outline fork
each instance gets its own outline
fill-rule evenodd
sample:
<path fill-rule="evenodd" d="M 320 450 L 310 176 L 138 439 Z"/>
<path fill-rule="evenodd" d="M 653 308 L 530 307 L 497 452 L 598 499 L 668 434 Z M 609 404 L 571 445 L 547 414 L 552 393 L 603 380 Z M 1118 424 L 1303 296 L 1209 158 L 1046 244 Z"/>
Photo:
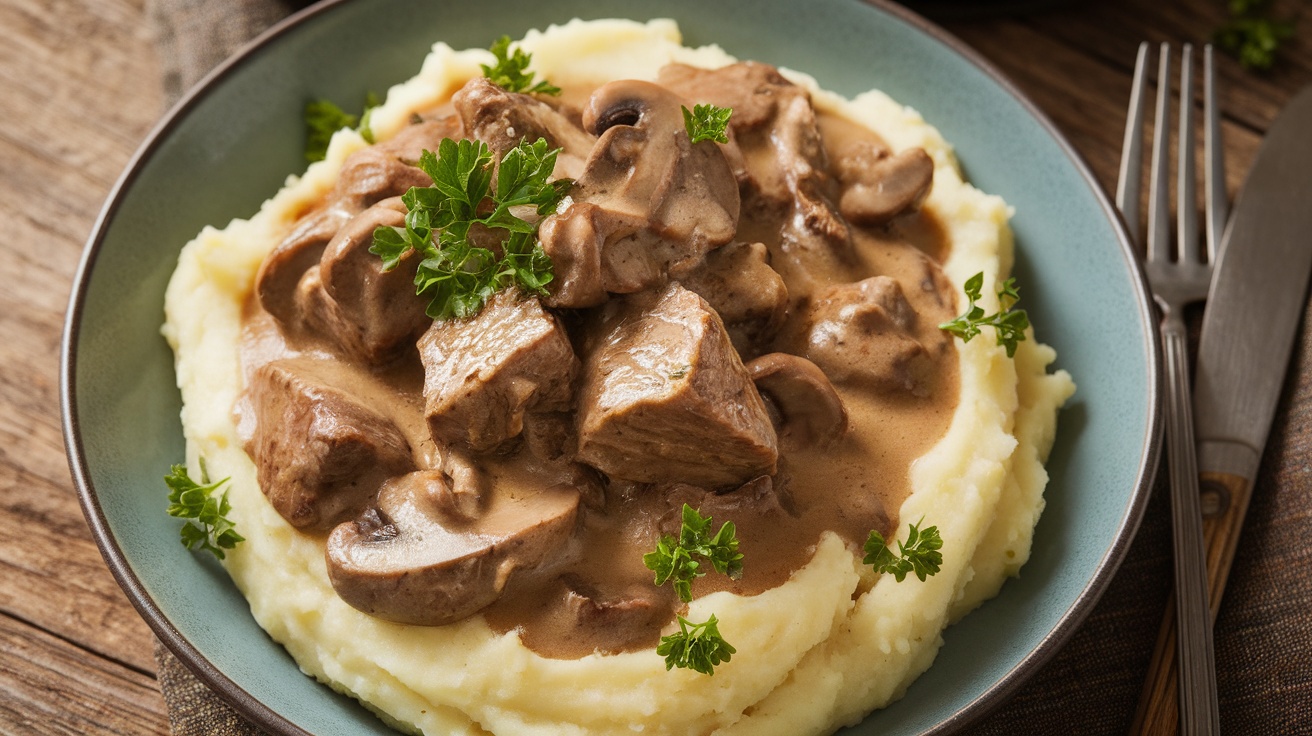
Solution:
<path fill-rule="evenodd" d="M 1167 442 L 1172 508 L 1181 734 L 1219 734 L 1219 714 L 1192 412 L 1187 339 L 1182 311 L 1186 305 L 1206 299 L 1226 210 L 1212 46 L 1204 47 L 1206 258 L 1200 256 L 1196 194 L 1192 46 L 1183 45 L 1180 84 L 1180 124 L 1177 142 L 1177 240 L 1173 259 L 1170 244 L 1169 202 L 1170 96 L 1171 49 L 1163 43 L 1160 51 L 1155 125 L 1151 167 L 1145 269 L 1153 296 L 1162 313 L 1161 338 L 1167 374 Z M 1147 87 L 1149 44 L 1140 44 L 1127 121 L 1116 200 L 1132 236 L 1139 238 L 1139 211 L 1145 92 Z"/>

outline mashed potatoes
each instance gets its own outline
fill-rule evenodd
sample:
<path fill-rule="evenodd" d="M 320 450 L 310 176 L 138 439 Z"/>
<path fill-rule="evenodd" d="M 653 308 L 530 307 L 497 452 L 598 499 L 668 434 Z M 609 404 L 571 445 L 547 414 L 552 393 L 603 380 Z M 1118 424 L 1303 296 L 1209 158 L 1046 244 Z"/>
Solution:
<path fill-rule="evenodd" d="M 800 734 L 830 732 L 903 695 L 908 685 L 934 661 L 943 628 L 988 598 L 1028 559 L 1032 532 L 1043 506 L 1044 460 L 1054 437 L 1056 411 L 1075 389 L 1066 373 L 1046 374 L 1055 352 L 1028 339 L 1011 359 L 988 336 L 959 346 L 961 397 L 945 437 L 912 467 L 912 492 L 900 510 L 901 518 L 937 526 L 944 541 L 942 571 L 924 581 L 875 575 L 835 534 L 823 536 L 812 559 L 784 585 L 751 598 L 720 592 L 696 598 L 685 616 L 699 622 L 714 613 L 737 653 L 710 678 L 688 670 L 669 670 L 652 650 L 565 660 L 546 659 L 524 647 L 515 634 L 497 635 L 478 615 L 443 627 L 408 627 L 369 617 L 341 601 L 329 583 L 321 541 L 295 531 L 266 501 L 234 426 L 232 408 L 242 389 L 239 355 L 242 309 L 262 259 L 284 237 L 298 216 L 331 189 L 344 158 L 367 144 L 355 132 L 335 135 L 326 159 L 293 178 L 249 220 L 235 220 L 222 230 L 207 228 L 185 248 L 167 293 L 165 334 L 174 348 L 190 468 L 203 456 L 212 475 L 231 477 L 232 520 L 246 539 L 224 563 L 263 629 L 285 646 L 306 673 L 360 700 L 402 730 L 431 734 L 538 733 Z M 1005 203 L 962 182 L 949 145 L 915 113 L 875 91 L 850 101 L 824 91 L 803 73 L 785 74 L 810 90 L 816 107 L 871 127 L 894 148 L 923 147 L 935 162 L 933 190 L 923 206 L 942 222 L 952 249 L 943 270 L 955 285 L 984 271 L 986 309 L 994 309 L 993 288 L 1010 271 L 1012 242 Z M 651 79 L 669 61 L 714 68 L 734 61 L 717 47 L 683 48 L 672 22 L 578 21 L 525 38 L 535 70 L 558 85 L 594 84 L 614 78 Z M 492 59 L 485 50 L 456 51 L 437 43 L 417 77 L 390 90 L 385 104 L 371 115 L 374 134 L 385 141 L 406 125 L 411 112 L 440 104 Z"/>

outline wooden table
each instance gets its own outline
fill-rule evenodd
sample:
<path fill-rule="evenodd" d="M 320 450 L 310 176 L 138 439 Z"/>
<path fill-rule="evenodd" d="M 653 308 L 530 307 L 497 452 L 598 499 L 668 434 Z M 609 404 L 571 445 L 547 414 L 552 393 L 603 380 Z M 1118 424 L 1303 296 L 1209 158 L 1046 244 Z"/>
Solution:
<path fill-rule="evenodd" d="M 57 382 L 60 332 L 72 277 L 101 203 L 136 147 L 164 110 L 156 57 L 149 37 L 144 0 L 0 0 L 0 167 L 0 367 L 0 732 L 25 734 L 168 733 L 167 714 L 154 677 L 153 636 L 111 578 L 85 524 L 68 473 L 61 434 Z M 1043 108 L 1088 160 L 1104 185 L 1113 186 L 1135 48 L 1139 41 L 1202 41 L 1226 16 L 1223 0 L 1117 0 L 1081 3 L 1024 16 L 949 20 L 948 27 L 994 62 Z M 1272 117 L 1295 91 L 1312 80 L 1312 6 L 1292 0 L 1277 3 L 1277 10 L 1300 13 L 1298 38 L 1285 50 L 1282 65 L 1269 76 L 1254 76 L 1226 58 L 1220 64 L 1230 189 L 1234 193 Z"/>

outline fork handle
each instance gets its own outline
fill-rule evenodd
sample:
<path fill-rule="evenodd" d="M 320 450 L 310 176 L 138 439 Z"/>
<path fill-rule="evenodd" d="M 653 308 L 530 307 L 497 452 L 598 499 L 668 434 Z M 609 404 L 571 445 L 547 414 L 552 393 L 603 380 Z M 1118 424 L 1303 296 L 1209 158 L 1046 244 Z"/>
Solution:
<path fill-rule="evenodd" d="M 1252 491 L 1252 483 L 1248 478 L 1228 473 L 1204 473 L 1200 475 L 1203 492 L 1203 530 L 1207 553 L 1210 613 L 1213 624 L 1217 617 L 1222 596 L 1225 590 Z M 1175 654 L 1176 626 L 1174 595 L 1167 605 L 1131 733 L 1158 736 L 1173 736 L 1179 732 L 1179 713 L 1177 707 L 1178 668 Z"/>
<path fill-rule="evenodd" d="M 1182 734 L 1214 736 L 1220 732 L 1210 612 L 1208 602 L 1208 580 L 1194 436 L 1186 334 L 1179 314 L 1169 313 L 1162 326 L 1162 340 L 1168 380 L 1166 402 L 1167 426 L 1166 430 L 1171 496 L 1175 581 L 1176 654 L 1179 665 L 1179 714 Z M 1162 699 L 1169 701 L 1169 687 Z"/>

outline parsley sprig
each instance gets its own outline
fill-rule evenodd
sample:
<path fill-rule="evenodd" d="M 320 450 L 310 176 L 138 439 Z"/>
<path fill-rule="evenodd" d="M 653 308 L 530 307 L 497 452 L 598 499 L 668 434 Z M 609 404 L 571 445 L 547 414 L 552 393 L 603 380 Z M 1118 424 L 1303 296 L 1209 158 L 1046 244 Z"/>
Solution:
<path fill-rule="evenodd" d="M 1292 20 L 1279 20 L 1272 15 L 1270 0 L 1229 0 L 1228 5 L 1230 20 L 1214 32 L 1214 41 L 1219 47 L 1237 58 L 1244 68 L 1252 70 L 1269 70 L 1274 65 L 1280 45 L 1294 35 L 1295 28 Z"/>
<path fill-rule="evenodd" d="M 1026 311 L 1013 309 L 1019 298 L 1019 291 L 1014 278 L 1007 279 L 998 291 L 1000 311 L 986 317 L 984 309 L 975 304 L 981 297 L 984 273 L 980 272 L 966 281 L 963 288 L 969 300 L 969 307 L 965 313 L 951 321 L 940 324 L 939 328 L 957 336 L 966 342 L 979 335 L 983 326 L 992 326 L 996 330 L 997 344 L 1005 346 L 1008 357 L 1014 357 L 1018 343 L 1026 338 L 1024 332 L 1030 325 Z"/>
<path fill-rule="evenodd" d="M 898 542 L 898 554 L 894 554 L 880 533 L 872 530 L 864 546 L 866 554 L 862 563 L 872 565 L 876 572 L 892 574 L 900 584 L 906 575 L 913 572 L 921 582 L 939 571 L 943 560 L 941 552 L 942 540 L 935 525 L 922 530 L 918 528 L 919 522 L 910 525 L 907 540 Z"/>
<path fill-rule="evenodd" d="M 739 541 L 736 537 L 736 527 L 732 521 L 725 522 L 714 535 L 710 535 L 711 517 L 705 517 L 685 503 L 682 508 L 682 524 L 679 537 L 663 535 L 655 551 L 644 555 L 642 562 L 655 573 L 655 584 L 659 586 L 673 579 L 673 587 L 683 602 L 691 602 L 691 581 L 706 574 L 700 570 L 701 564 L 695 557 L 709 562 L 716 571 L 735 579 L 741 577 L 743 555 L 738 551 Z"/>
<path fill-rule="evenodd" d="M 695 105 L 691 111 L 685 106 L 681 106 L 686 130 L 693 144 L 705 140 L 709 140 L 721 143 L 727 143 L 727 124 L 733 112 L 732 108 L 722 108 L 708 104 Z"/>
<path fill-rule="evenodd" d="M 308 162 L 316 162 L 324 159 L 333 134 L 343 128 L 357 129 L 368 144 L 373 144 L 375 141 L 370 124 L 371 113 L 381 103 L 375 93 L 369 92 L 366 97 L 363 113 L 358 116 L 347 113 L 339 106 L 327 99 L 320 99 L 307 102 L 304 109 L 304 119 L 306 134 L 305 156 Z"/>
<path fill-rule="evenodd" d="M 227 482 L 227 477 L 211 484 L 202 469 L 202 486 L 190 478 L 184 465 L 174 464 L 164 479 L 170 489 L 168 513 L 172 516 L 190 520 L 180 530 L 181 541 L 189 550 L 206 549 L 221 560 L 225 558 L 225 550 L 232 549 L 245 538 L 237 533 L 233 523 L 225 517 L 230 510 L 227 489 L 217 498 L 213 493 Z"/>
<path fill-rule="evenodd" d="M 494 66 L 480 65 L 486 78 L 508 92 L 531 93 L 553 95 L 560 95 L 561 89 L 544 80 L 534 83 L 535 73 L 526 71 L 532 55 L 527 54 L 517 47 L 512 50 L 510 37 L 502 35 L 490 48 L 497 61 Z"/>
<path fill-rule="evenodd" d="M 736 649 L 723 638 L 718 630 L 718 622 L 713 613 L 706 622 L 698 624 L 690 622 L 681 616 L 677 616 L 680 632 L 662 637 L 656 650 L 657 654 L 665 657 L 667 671 L 675 667 L 691 669 L 706 675 L 713 675 L 715 666 L 730 660 Z"/>
<path fill-rule="evenodd" d="M 559 149 L 549 150 L 544 138 L 533 143 L 523 142 L 502 157 L 493 189 L 493 155 L 485 142 L 443 139 L 436 155 L 424 149 L 417 165 L 435 182 L 429 187 L 413 187 L 401 198 L 408 210 L 404 227 L 380 227 L 375 230 L 370 252 L 382 257 L 384 271 L 391 271 L 411 249 L 423 255 L 415 276 L 416 294 L 430 296 L 427 314 L 437 320 L 469 317 L 480 311 L 488 298 L 505 287 L 515 285 L 525 292 L 543 295 L 553 278 L 552 262 L 537 239 L 537 222 L 521 218 L 529 210 L 539 217 L 553 212 L 572 182 L 568 180 L 549 181 Z M 476 244 L 470 236 L 477 229 L 500 235 L 500 253 Z"/>

